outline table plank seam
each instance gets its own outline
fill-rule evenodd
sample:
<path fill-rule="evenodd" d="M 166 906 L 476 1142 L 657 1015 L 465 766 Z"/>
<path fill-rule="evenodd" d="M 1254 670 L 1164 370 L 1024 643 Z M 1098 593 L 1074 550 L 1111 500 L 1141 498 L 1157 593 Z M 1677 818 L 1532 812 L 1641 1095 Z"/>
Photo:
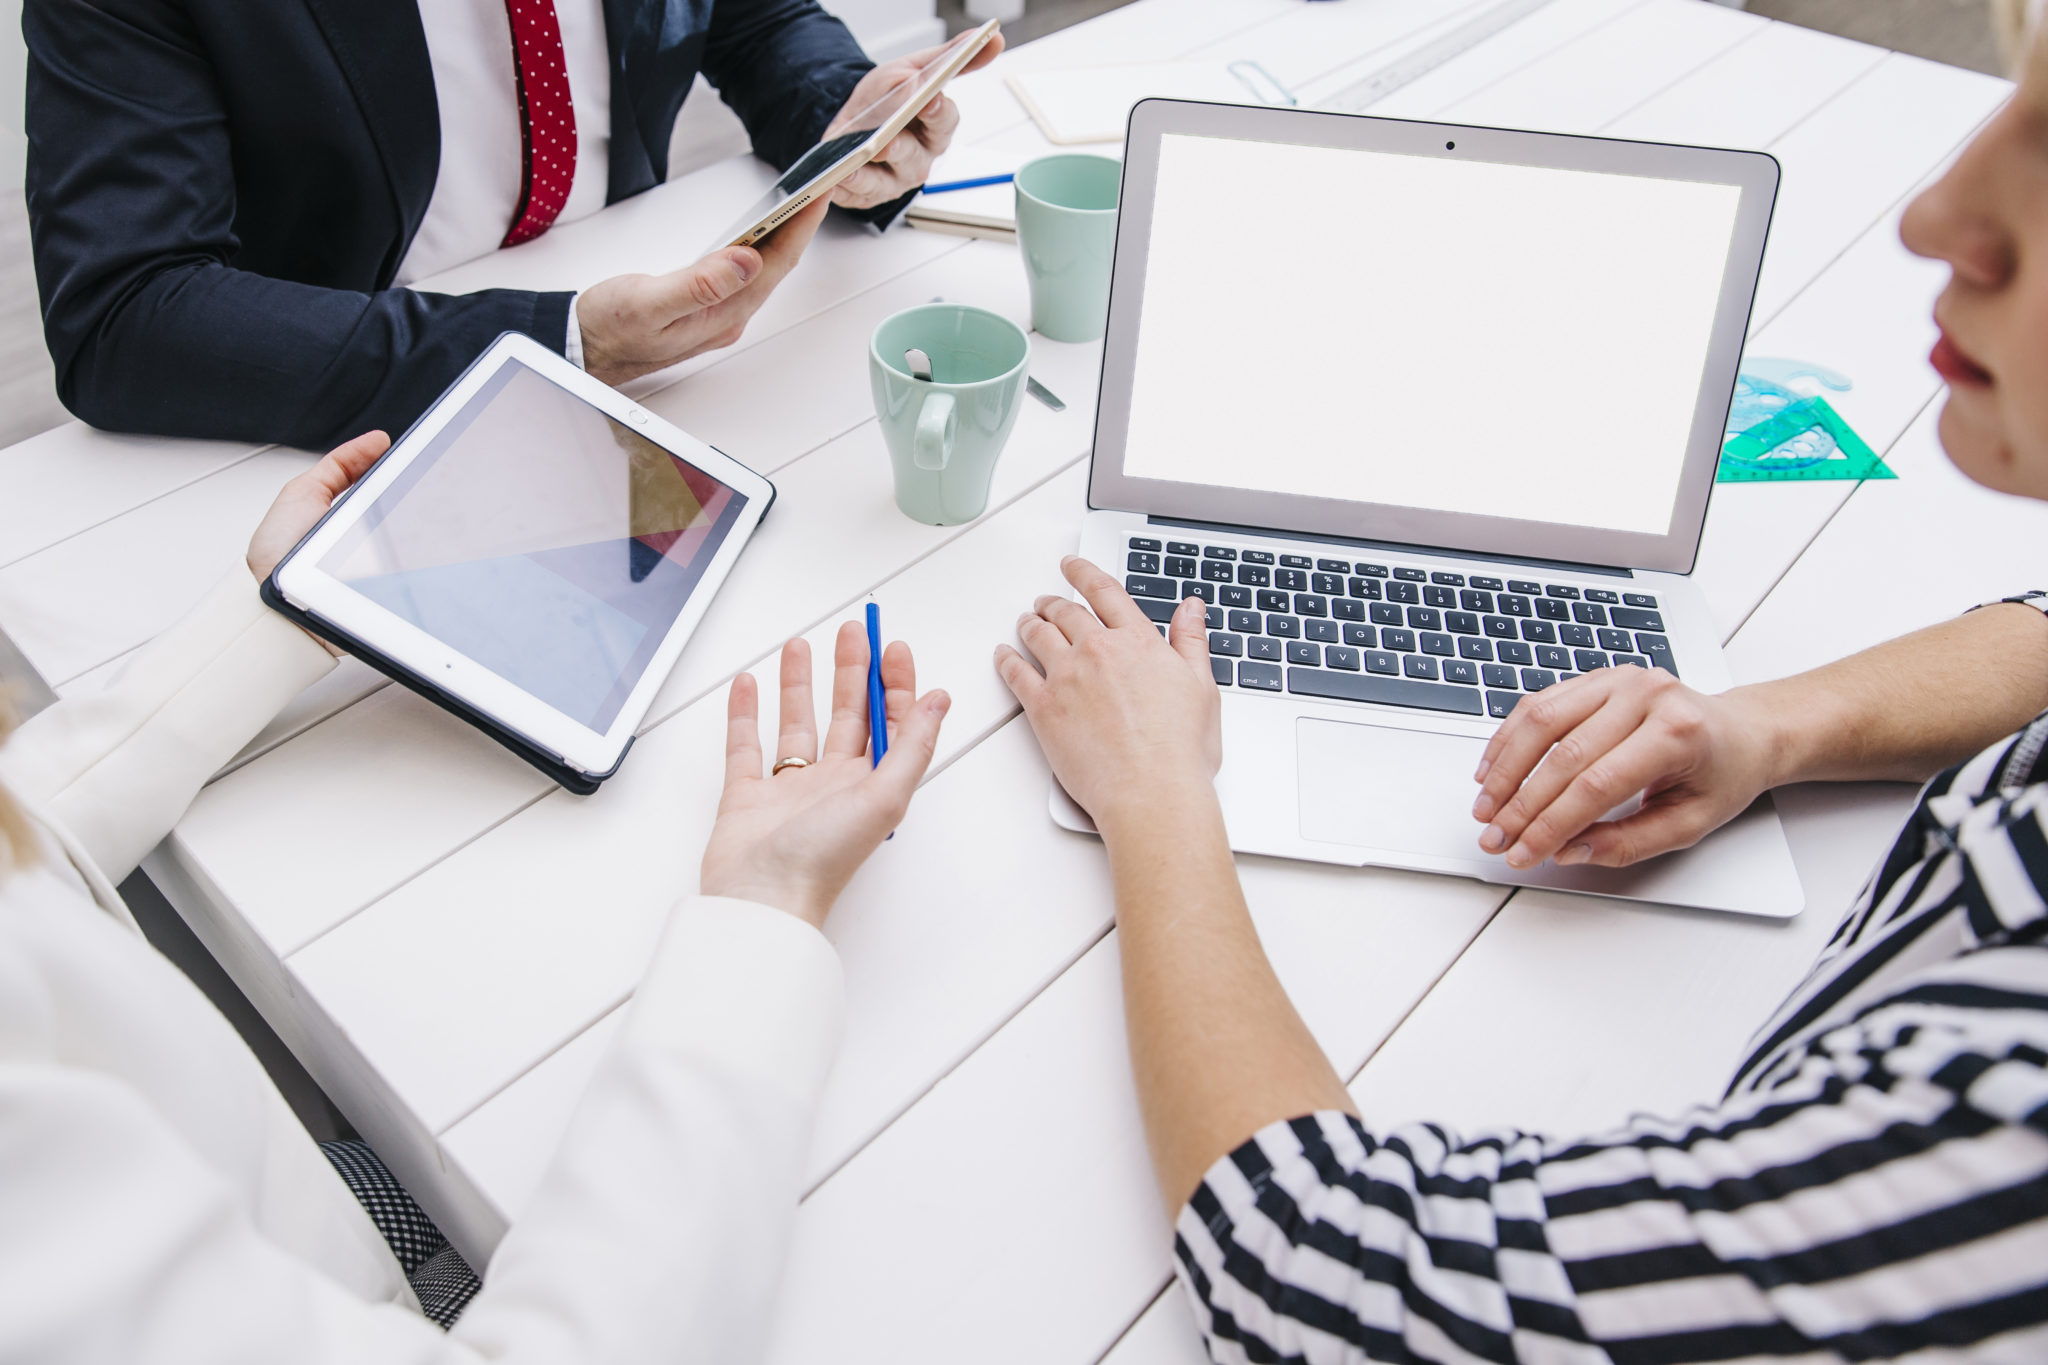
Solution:
<path fill-rule="evenodd" d="M 1554 57 L 1561 52 L 1632 16 L 1650 4 L 1653 0 L 1638 0 L 1635 4 L 1626 7 L 1582 31 L 1564 36 L 1553 46 L 1531 55 L 1523 62 L 1503 72 L 1489 83 L 1458 95 L 1435 106 L 1431 111 L 1432 115 L 1440 115 L 1457 105 L 1466 102 Z M 1441 67 L 1437 71 L 1450 70 L 1464 57 L 1484 50 L 1484 43 Z M 1518 23 L 1495 37 L 1502 37 L 1513 32 Z M 1539 11 L 1519 22 L 1525 23 L 1538 16 Z"/>
<path fill-rule="evenodd" d="M 1640 110 L 1653 103 L 1684 82 L 1724 58 L 1757 41 L 1777 26 L 1777 21 L 1767 21 L 1753 28 L 1751 32 L 1725 48 L 1716 50 L 1694 65 L 1672 79 L 1666 86 L 1647 95 L 1600 124 L 1596 131 L 1605 132 Z M 1841 96 L 1842 90 L 1838 92 L 1792 125 L 1793 128 Z M 1793 130 L 1789 128 L 1771 141 L 1773 146 Z M 1845 92 L 1864 77 L 1860 76 L 1844 88 Z"/>
<path fill-rule="evenodd" d="M 0 571 L 29 561 L 76 538 L 134 513 L 157 502 L 205 482 L 264 454 L 287 448 L 274 443 L 253 449 L 210 470 L 171 487 L 166 488 L 139 502 L 72 531 L 56 540 L 8 560 L 0 561 Z"/>

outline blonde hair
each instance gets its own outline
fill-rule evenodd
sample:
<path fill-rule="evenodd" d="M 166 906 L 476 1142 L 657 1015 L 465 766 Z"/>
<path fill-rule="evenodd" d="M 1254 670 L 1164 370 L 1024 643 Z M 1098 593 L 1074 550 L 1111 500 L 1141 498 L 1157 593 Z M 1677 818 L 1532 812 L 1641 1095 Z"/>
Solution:
<path fill-rule="evenodd" d="M 2018 75 L 2028 56 L 2032 41 L 2037 34 L 2044 11 L 2043 0 L 1991 0 L 1994 24 L 2000 44 L 2011 70 Z"/>
<path fill-rule="evenodd" d="M 36 843 L 25 814 L 9 795 L 4 786 L 0 786 L 0 871 L 12 866 L 24 866 L 34 860 Z M 4 745 L 5 739 L 16 723 L 6 685 L 0 682 L 0 745 Z"/>

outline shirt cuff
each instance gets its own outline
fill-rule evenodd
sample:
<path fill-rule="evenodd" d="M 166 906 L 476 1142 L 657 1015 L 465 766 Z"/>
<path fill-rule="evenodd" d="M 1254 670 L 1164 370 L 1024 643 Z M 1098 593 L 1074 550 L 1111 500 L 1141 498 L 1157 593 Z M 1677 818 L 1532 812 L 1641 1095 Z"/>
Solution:
<path fill-rule="evenodd" d="M 580 290 L 570 299 L 563 356 L 573 365 L 580 369 L 585 368 L 578 308 L 581 295 Z"/>
<path fill-rule="evenodd" d="M 2032 590 L 2019 594 L 1977 604 L 1968 611 L 1975 611 L 1992 605 L 2009 604 L 2024 605 L 2048 615 L 2048 591 L 2040 590 Z"/>

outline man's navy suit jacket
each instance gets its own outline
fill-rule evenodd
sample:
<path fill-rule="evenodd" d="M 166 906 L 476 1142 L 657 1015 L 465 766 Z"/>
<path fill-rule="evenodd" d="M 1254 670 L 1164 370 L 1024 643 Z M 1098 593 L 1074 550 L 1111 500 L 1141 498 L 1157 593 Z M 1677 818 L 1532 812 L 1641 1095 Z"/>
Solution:
<path fill-rule="evenodd" d="M 389 287 L 430 203 L 440 158 L 437 100 L 418 4 L 446 0 L 27 0 L 27 196 L 47 339 L 62 400 L 77 416 L 104 429 L 328 446 L 371 427 L 399 434 L 503 330 L 523 332 L 560 351 L 572 294 L 495 290 L 451 297 Z M 608 203 L 664 181 L 671 127 L 700 69 L 747 126 L 758 154 L 783 169 L 812 144 L 871 64 L 841 23 L 809 0 L 603 0 L 612 73 Z"/>

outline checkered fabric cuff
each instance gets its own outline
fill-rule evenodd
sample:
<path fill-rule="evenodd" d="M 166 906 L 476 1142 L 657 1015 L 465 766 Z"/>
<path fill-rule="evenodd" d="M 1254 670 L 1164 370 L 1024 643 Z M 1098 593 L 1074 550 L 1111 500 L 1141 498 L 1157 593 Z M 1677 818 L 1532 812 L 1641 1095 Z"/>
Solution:
<path fill-rule="evenodd" d="M 2032 590 L 2027 592 L 1979 604 L 1968 610 L 1974 611 L 1988 606 L 2008 603 L 2028 606 L 2048 615 L 2048 591 L 2040 590 Z"/>

